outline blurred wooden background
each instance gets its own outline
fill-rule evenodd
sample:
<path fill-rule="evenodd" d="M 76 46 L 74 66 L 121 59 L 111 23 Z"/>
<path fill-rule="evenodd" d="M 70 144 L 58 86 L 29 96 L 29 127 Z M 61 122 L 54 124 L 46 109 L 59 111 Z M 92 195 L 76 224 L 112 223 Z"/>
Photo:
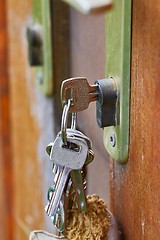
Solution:
<path fill-rule="evenodd" d="M 90 83 L 105 76 L 105 14 L 84 16 L 72 9 L 68 9 L 60 0 L 52 0 L 52 18 L 54 70 L 54 97 L 45 98 L 36 87 L 34 70 L 28 65 L 26 30 L 32 18 L 32 1 L 10 0 L 5 1 L 0 0 L 0 218 L 0 239 L 7 240 L 27 240 L 31 229 L 43 229 L 52 231 L 53 227 L 44 210 L 46 199 L 47 188 L 51 185 L 51 164 L 45 150 L 46 145 L 53 140 L 57 131 L 59 131 L 61 111 L 59 88 L 62 80 L 71 76 L 86 76 Z M 128 163 L 123 166 L 108 160 L 108 155 L 105 150 L 103 144 L 102 130 L 98 129 L 95 119 L 95 108 L 94 103 L 90 105 L 89 109 L 79 115 L 79 128 L 87 134 L 93 141 L 93 146 L 96 156 L 94 163 L 89 166 L 88 177 L 88 192 L 98 194 L 106 200 L 117 219 L 122 233 L 122 240 L 159 240 L 160 209 L 159 205 L 160 191 L 159 171 L 160 165 L 160 157 L 159 138 L 160 134 L 159 121 L 160 117 L 159 100 L 160 65 L 160 7 L 159 0 L 133 0 L 132 29 L 131 94 L 130 154 Z M 109 170 L 110 174 L 110 192 L 109 189 Z"/>

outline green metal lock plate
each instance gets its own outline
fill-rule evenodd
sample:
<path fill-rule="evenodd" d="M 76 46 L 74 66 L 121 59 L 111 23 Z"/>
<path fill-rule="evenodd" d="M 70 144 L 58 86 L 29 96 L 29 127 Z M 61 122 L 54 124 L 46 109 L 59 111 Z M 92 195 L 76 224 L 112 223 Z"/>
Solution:
<path fill-rule="evenodd" d="M 51 15 L 50 10 L 51 12 L 50 0 L 33 0 L 33 24 L 34 26 L 38 26 L 41 28 L 42 42 L 42 55 L 43 61 L 41 62 L 43 63 L 38 66 L 36 66 L 36 81 L 39 88 L 43 94 L 47 96 L 51 96 L 53 92 L 53 75 L 52 68 L 53 70 L 52 63 L 52 54 L 51 33 Z"/>
<path fill-rule="evenodd" d="M 116 126 L 108 127 L 104 128 L 104 143 L 107 150 L 113 159 L 117 160 L 120 163 L 126 163 L 128 159 L 129 143 L 129 130 L 130 98 L 130 65 L 131 43 L 131 10 L 132 0 L 115 0 L 111 10 L 106 14 L 106 69 L 107 77 L 113 76 L 116 79 L 119 91 L 117 112 L 116 115 L 118 120 Z"/>

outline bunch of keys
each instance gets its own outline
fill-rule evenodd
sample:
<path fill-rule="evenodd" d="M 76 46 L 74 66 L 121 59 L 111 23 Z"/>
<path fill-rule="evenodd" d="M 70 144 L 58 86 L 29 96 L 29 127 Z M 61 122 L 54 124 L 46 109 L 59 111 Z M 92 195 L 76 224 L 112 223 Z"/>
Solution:
<path fill-rule="evenodd" d="M 79 111 L 81 111 L 87 108 L 90 101 L 94 101 L 97 95 L 96 90 L 96 86 L 89 86 L 84 78 L 79 78 L 74 82 L 72 78 L 63 82 L 61 90 L 62 94 L 62 101 L 64 105 L 63 110 L 61 124 L 61 130 L 58 134 L 54 142 L 48 145 L 47 149 L 47 153 L 50 155 L 50 159 L 53 163 L 53 186 L 49 188 L 48 195 L 48 203 L 45 208 L 46 212 L 53 222 L 57 228 L 59 232 L 63 233 L 65 229 L 65 225 L 67 214 L 67 210 L 69 203 L 73 201 L 71 198 L 74 193 L 77 207 L 80 211 L 86 211 L 85 181 L 83 178 L 83 167 L 93 161 L 94 157 L 94 153 L 91 148 L 92 148 L 92 144 L 90 139 L 81 132 L 76 129 L 77 113 Z M 79 95 L 80 91 L 77 91 L 77 83 L 85 87 L 85 98 L 82 104 L 79 99 L 81 94 Z M 67 128 L 68 124 L 68 117 L 70 111 L 72 114 L 72 119 L 70 128 Z M 72 96 L 68 99 L 66 99 L 66 93 L 69 87 L 72 91 Z"/>

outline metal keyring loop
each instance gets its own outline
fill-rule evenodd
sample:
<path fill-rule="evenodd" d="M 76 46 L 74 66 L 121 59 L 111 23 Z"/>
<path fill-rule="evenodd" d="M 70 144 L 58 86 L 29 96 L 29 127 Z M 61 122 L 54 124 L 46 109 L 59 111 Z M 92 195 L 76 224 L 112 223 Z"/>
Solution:
<path fill-rule="evenodd" d="M 76 129 L 77 121 L 77 114 L 78 113 L 74 112 L 72 114 L 71 127 L 71 129 Z"/>
<path fill-rule="evenodd" d="M 67 145 L 67 130 L 66 132 L 67 128 L 68 120 L 69 111 L 71 104 L 71 99 L 69 99 L 67 104 L 64 105 L 62 116 L 61 125 L 61 134 L 62 140 L 65 145 Z"/>

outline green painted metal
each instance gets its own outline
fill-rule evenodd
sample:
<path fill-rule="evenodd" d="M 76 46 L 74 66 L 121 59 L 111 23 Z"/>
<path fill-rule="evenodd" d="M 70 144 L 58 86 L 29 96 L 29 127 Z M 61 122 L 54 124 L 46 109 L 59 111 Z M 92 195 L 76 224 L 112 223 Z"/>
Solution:
<path fill-rule="evenodd" d="M 49 96 L 51 96 L 53 92 L 53 73 L 52 58 L 52 54 L 51 31 L 51 11 L 50 0 L 33 0 L 33 19 L 34 23 L 32 24 L 37 24 L 41 26 L 42 27 L 43 45 L 43 65 L 41 66 L 36 67 L 36 81 L 38 86 L 44 95 Z"/>
<path fill-rule="evenodd" d="M 97 11 L 108 6 L 112 3 L 112 0 L 62 0 L 79 11 L 85 14 L 87 14 L 93 11 Z"/>
<path fill-rule="evenodd" d="M 129 125 L 130 103 L 130 66 L 131 44 L 131 10 L 132 0 L 115 0 L 112 8 L 106 15 L 106 69 L 107 77 L 113 76 L 116 80 L 119 91 L 117 106 L 117 113 L 116 111 L 117 122 L 116 126 L 108 127 L 104 129 L 104 143 L 107 150 L 113 159 L 117 160 L 120 163 L 126 163 L 128 159 L 129 145 Z"/>

